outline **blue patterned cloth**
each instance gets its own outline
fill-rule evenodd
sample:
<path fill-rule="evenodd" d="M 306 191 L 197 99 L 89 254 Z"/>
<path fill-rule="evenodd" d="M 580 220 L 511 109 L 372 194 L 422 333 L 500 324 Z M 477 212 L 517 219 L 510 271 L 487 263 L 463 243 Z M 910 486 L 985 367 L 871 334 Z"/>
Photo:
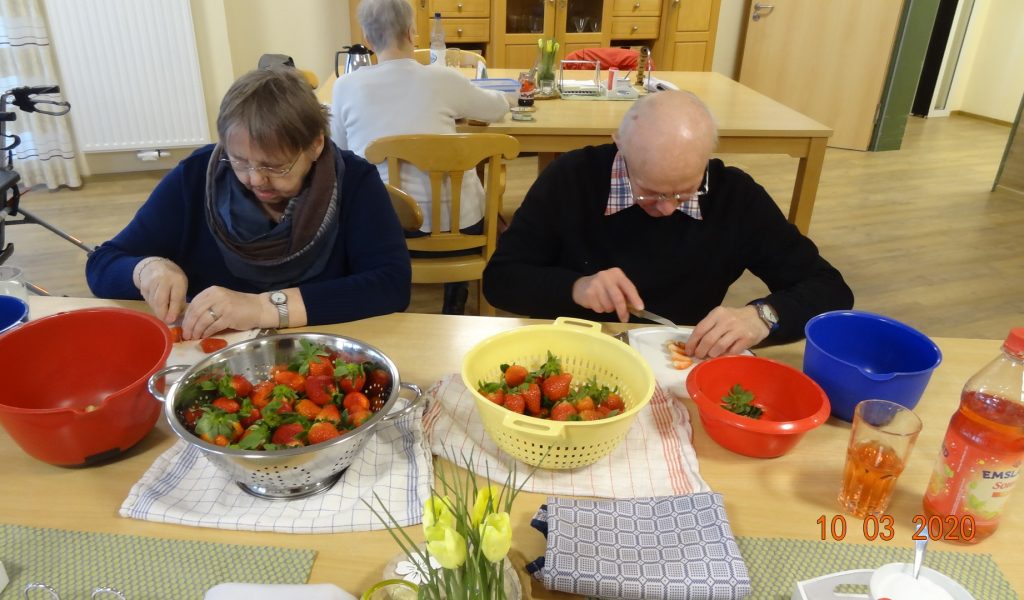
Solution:
<path fill-rule="evenodd" d="M 527 567 L 548 589 L 606 599 L 643 600 L 738 600 L 751 594 L 750 578 L 727 519 L 721 494 L 706 492 L 679 496 L 640 498 L 625 500 L 591 500 L 551 497 L 535 516 L 532 525 L 547 536 L 546 554 Z"/>

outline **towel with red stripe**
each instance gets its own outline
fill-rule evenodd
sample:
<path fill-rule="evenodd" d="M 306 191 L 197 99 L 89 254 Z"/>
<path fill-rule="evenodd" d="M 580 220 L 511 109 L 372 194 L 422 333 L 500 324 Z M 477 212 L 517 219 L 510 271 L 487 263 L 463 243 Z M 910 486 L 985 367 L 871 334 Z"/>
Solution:
<path fill-rule="evenodd" d="M 538 493 L 609 498 L 627 498 L 680 495 L 711 491 L 700 475 L 692 438 L 692 430 L 688 412 L 681 402 L 657 387 L 650 403 L 638 413 L 624 440 L 609 454 L 591 465 L 569 470 L 551 470 L 537 469 L 523 489 Z M 533 469 L 499 449 L 487 434 L 477 411 L 473 394 L 464 385 L 459 375 L 453 374 L 435 383 L 427 393 L 428 405 L 424 415 L 424 431 L 433 454 L 453 460 L 461 465 L 471 458 L 470 470 L 501 483 L 514 469 L 520 481 Z"/>

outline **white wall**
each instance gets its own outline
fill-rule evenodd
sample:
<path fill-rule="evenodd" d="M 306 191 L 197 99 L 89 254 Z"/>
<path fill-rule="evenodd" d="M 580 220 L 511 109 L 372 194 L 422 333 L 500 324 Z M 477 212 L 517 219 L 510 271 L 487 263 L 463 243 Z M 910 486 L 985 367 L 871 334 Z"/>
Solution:
<path fill-rule="evenodd" d="M 745 27 L 745 23 L 749 9 L 747 0 L 721 0 L 719 18 L 713 60 L 712 70 L 733 79 L 738 79 L 740 63 L 742 56 L 743 34 Z"/>
<path fill-rule="evenodd" d="M 948 108 L 1008 122 L 1014 120 L 1024 92 L 1024 12 L 1024 3 L 1019 0 L 981 0 L 976 2 L 967 33 L 951 91 Z"/>

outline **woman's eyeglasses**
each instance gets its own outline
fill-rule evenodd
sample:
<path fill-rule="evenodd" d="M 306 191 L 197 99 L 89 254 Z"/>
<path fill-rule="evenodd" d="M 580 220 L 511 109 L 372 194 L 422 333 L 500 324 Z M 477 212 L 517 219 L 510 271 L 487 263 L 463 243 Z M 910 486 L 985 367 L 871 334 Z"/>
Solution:
<path fill-rule="evenodd" d="M 288 167 L 251 166 L 241 161 L 233 160 L 229 158 L 221 158 L 220 162 L 228 163 L 235 172 L 240 175 L 244 174 L 248 176 L 253 172 L 259 173 L 262 177 L 277 178 L 283 177 L 289 174 L 303 153 L 300 152 Z"/>

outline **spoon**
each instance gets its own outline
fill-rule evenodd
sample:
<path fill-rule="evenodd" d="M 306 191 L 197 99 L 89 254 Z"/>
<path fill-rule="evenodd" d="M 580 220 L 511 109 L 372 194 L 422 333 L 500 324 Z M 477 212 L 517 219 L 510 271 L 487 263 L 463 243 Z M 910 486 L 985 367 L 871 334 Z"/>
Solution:
<path fill-rule="evenodd" d="M 913 570 L 913 579 L 918 579 L 928 541 L 927 537 L 915 540 L 915 554 Z"/>

